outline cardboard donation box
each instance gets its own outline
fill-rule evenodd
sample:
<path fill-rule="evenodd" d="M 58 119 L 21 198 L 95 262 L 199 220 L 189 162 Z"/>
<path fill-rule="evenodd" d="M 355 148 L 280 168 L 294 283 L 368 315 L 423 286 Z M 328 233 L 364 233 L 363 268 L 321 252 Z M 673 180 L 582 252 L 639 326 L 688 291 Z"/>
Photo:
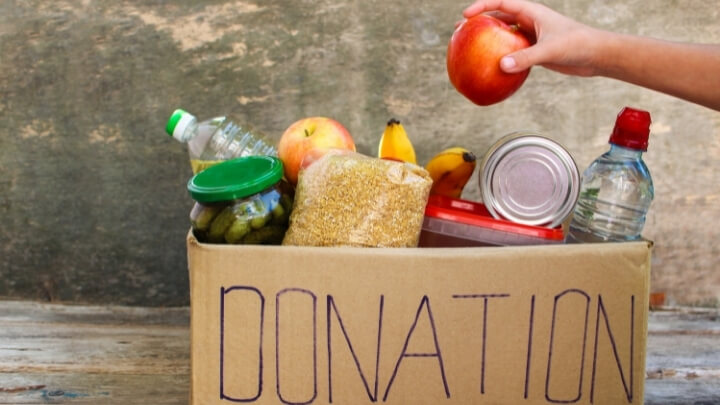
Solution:
<path fill-rule="evenodd" d="M 643 242 L 576 245 L 460 248 L 325 248 L 278 246 L 236 246 L 201 244 L 190 234 L 187 241 L 191 288 L 191 403 L 200 405 L 242 402 L 262 404 L 547 404 L 555 403 L 606 404 L 643 404 L 651 245 Z"/>

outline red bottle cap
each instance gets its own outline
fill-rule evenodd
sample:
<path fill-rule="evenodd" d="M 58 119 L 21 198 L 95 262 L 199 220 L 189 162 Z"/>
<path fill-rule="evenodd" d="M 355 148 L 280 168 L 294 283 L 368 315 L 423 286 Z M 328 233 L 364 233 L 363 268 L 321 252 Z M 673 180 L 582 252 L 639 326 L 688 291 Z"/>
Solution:
<path fill-rule="evenodd" d="M 651 118 L 649 112 L 628 107 L 624 107 L 617 116 L 615 126 L 609 140 L 610 143 L 629 148 L 643 151 L 647 151 L 650 130 Z"/>

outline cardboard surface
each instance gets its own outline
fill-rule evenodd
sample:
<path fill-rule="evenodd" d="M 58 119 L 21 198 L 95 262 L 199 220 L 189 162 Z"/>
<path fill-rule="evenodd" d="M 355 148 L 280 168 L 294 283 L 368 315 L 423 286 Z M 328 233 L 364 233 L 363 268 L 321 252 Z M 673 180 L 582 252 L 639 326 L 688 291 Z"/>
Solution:
<path fill-rule="evenodd" d="M 191 280 L 192 348 L 191 404 L 221 404 L 240 402 L 264 404 L 369 404 L 375 402 L 394 404 L 543 404 L 552 403 L 605 404 L 642 403 L 647 329 L 650 246 L 646 243 L 429 249 L 318 248 L 304 247 L 200 245 L 190 234 L 187 241 Z"/>

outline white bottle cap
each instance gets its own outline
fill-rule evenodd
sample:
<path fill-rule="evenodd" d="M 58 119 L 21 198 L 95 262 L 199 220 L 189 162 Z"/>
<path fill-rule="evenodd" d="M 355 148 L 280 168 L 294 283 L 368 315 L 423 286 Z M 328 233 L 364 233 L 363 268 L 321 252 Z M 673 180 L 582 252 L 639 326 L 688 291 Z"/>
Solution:
<path fill-rule="evenodd" d="M 184 137 L 185 131 L 193 124 L 197 122 L 196 117 L 189 113 L 181 109 L 178 109 L 174 111 L 169 120 L 166 127 L 166 132 L 171 136 L 177 140 L 183 142 L 187 141 L 186 137 Z"/>

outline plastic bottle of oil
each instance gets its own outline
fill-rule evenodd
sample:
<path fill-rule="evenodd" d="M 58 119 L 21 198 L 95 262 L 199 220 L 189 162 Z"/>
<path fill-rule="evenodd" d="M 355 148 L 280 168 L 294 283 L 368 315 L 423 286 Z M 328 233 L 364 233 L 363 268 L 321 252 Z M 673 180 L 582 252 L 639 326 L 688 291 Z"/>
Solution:
<path fill-rule="evenodd" d="M 188 145 L 190 161 L 193 173 L 197 173 L 210 166 L 232 158 L 251 155 L 260 155 L 277 156 L 277 151 L 275 145 L 269 142 L 267 137 L 258 133 L 248 126 L 225 116 L 215 117 L 201 122 L 193 115 L 181 109 L 177 109 L 173 112 L 166 126 L 166 132 L 175 139 Z"/>

